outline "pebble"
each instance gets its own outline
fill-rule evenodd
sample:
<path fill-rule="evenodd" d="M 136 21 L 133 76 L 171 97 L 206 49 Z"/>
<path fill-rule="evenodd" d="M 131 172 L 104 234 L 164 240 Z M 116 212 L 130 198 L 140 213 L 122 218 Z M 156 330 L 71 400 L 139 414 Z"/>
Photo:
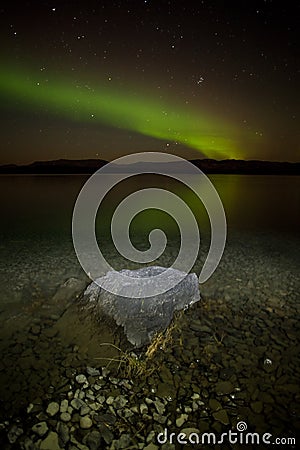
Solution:
<path fill-rule="evenodd" d="M 87 370 L 86 368 L 88 375 L 93 376 L 98 376 L 100 375 L 100 371 L 98 369 L 88 366 L 87 365 Z"/>
<path fill-rule="evenodd" d="M 140 403 L 140 413 L 143 414 L 147 414 L 148 412 L 148 406 L 146 404 L 142 403 L 141 405 Z"/>
<path fill-rule="evenodd" d="M 65 422 L 69 422 L 71 419 L 71 415 L 67 412 L 63 412 L 62 414 L 61 412 L 60 419 L 61 421 Z"/>
<path fill-rule="evenodd" d="M 184 433 L 185 434 L 188 439 L 189 437 L 192 433 L 198 434 L 196 435 L 200 435 L 200 430 L 196 428 L 190 427 L 186 428 L 181 429 L 181 433 Z"/>
<path fill-rule="evenodd" d="M 82 400 L 78 398 L 73 398 L 75 399 L 71 400 L 71 406 L 76 410 L 80 410 L 81 407 L 85 405 L 85 402 Z"/>
<path fill-rule="evenodd" d="M 41 443 L 39 448 L 41 449 L 39 450 L 61 450 L 58 440 L 58 434 L 52 431 L 48 434 L 48 435 Z"/>
<path fill-rule="evenodd" d="M 230 423 L 229 420 L 226 410 L 222 409 L 222 410 L 217 411 L 213 413 L 213 417 L 219 422 L 220 422 L 225 425 L 228 425 Z"/>
<path fill-rule="evenodd" d="M 144 450 L 158 450 L 159 448 L 158 446 L 152 443 L 148 444 L 145 448 L 144 446 Z"/>
<path fill-rule="evenodd" d="M 80 415 L 83 416 L 84 416 L 90 413 L 91 410 L 89 406 L 85 405 L 83 405 L 80 409 Z"/>
<path fill-rule="evenodd" d="M 59 404 L 55 402 L 51 402 L 48 406 L 46 410 L 46 413 L 51 417 L 55 416 L 58 412 L 60 408 Z"/>
<path fill-rule="evenodd" d="M 216 385 L 215 389 L 216 393 L 220 395 L 229 394 L 233 392 L 234 388 L 231 382 L 229 381 L 219 381 Z"/>
<path fill-rule="evenodd" d="M 48 426 L 46 422 L 44 421 L 36 424 L 32 427 L 32 431 L 37 434 L 41 437 L 45 435 L 46 434 L 48 430 Z"/>
<path fill-rule="evenodd" d="M 210 407 L 212 411 L 216 411 L 220 409 L 222 409 L 222 405 L 215 399 L 210 399 L 209 402 L 209 407 Z"/>
<path fill-rule="evenodd" d="M 131 436 L 128 434 L 123 433 L 120 438 L 121 439 L 115 440 L 113 442 L 115 450 L 116 449 L 126 449 L 130 447 L 131 440 Z"/>
<path fill-rule="evenodd" d="M 97 450 L 101 448 L 101 436 L 100 432 L 96 431 L 91 431 L 85 436 L 83 440 L 83 444 L 86 444 L 90 450 Z"/>
<path fill-rule="evenodd" d="M 20 427 L 16 425 L 13 425 L 9 431 L 7 435 L 8 439 L 11 444 L 14 444 L 17 440 L 23 433 L 23 429 Z"/>
<path fill-rule="evenodd" d="M 63 413 L 68 411 L 69 403 L 68 405 L 68 401 L 69 400 L 65 399 L 61 401 L 60 408 L 60 412 Z"/>
<path fill-rule="evenodd" d="M 165 424 L 167 419 L 167 418 L 162 415 L 159 414 L 155 412 L 153 414 L 153 419 L 157 422 L 161 424 Z"/>
<path fill-rule="evenodd" d="M 178 418 L 176 420 L 176 426 L 179 428 L 181 428 L 184 423 L 185 423 L 188 418 L 188 414 L 183 414 Z"/>
<path fill-rule="evenodd" d="M 85 375 L 84 374 L 80 374 L 75 377 L 77 378 L 75 378 L 77 383 L 80 384 L 85 384 L 87 383 L 87 379 Z"/>
<path fill-rule="evenodd" d="M 39 325 L 34 325 L 30 328 L 32 329 L 30 330 L 33 335 L 39 335 L 41 331 L 41 329 Z"/>
<path fill-rule="evenodd" d="M 115 399 L 114 397 L 110 396 L 106 399 L 106 403 L 109 405 L 112 405 L 114 403 Z"/>
<path fill-rule="evenodd" d="M 256 414 L 260 414 L 262 412 L 263 408 L 263 403 L 260 401 L 255 401 L 257 402 L 252 402 L 250 406 L 251 406 L 251 408 Z"/>
<path fill-rule="evenodd" d="M 92 427 L 93 423 L 90 417 L 88 416 L 82 416 L 84 417 L 80 417 L 80 427 L 83 429 L 88 429 Z"/>
<path fill-rule="evenodd" d="M 156 409 L 158 413 L 159 414 L 163 414 L 165 410 L 165 406 L 161 401 L 157 400 L 154 403 Z"/>
<path fill-rule="evenodd" d="M 61 440 L 65 445 L 70 439 L 69 432 L 69 428 L 66 424 L 62 423 L 58 423 L 57 427 L 57 431 Z"/>

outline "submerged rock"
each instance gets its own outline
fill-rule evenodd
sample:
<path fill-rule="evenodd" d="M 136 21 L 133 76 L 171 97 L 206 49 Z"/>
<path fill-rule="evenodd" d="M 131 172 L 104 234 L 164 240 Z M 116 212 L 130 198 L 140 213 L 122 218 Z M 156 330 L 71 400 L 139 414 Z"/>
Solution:
<path fill-rule="evenodd" d="M 157 266 L 153 266 L 135 270 L 123 270 L 120 272 L 128 277 L 139 278 L 143 278 L 143 282 L 148 279 L 150 283 L 152 277 L 159 275 L 165 272 L 166 284 L 170 283 L 170 278 L 175 286 L 171 289 L 161 294 L 150 297 L 144 298 L 141 292 L 141 298 L 130 298 L 130 291 L 131 287 L 126 285 L 121 286 L 118 290 L 122 295 L 115 295 L 100 287 L 100 285 L 109 285 L 114 286 L 115 291 L 115 285 L 119 280 L 118 272 L 108 272 L 106 276 L 98 279 L 87 287 L 84 293 L 84 299 L 89 302 L 89 309 L 94 303 L 95 313 L 101 318 L 104 314 L 114 319 L 117 324 L 123 327 L 128 340 L 135 346 L 139 347 L 150 342 L 153 336 L 158 332 L 164 331 L 168 326 L 172 319 L 174 311 L 186 308 L 200 299 L 199 288 L 199 283 L 196 274 L 186 274 L 174 269 L 167 269 Z"/>

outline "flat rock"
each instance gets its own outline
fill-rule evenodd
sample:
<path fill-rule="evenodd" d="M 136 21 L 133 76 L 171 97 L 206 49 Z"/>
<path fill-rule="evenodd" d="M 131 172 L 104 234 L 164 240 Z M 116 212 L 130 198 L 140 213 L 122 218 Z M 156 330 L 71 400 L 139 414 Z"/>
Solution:
<path fill-rule="evenodd" d="M 215 399 L 210 399 L 209 402 L 209 407 L 213 410 L 211 411 L 216 411 L 220 409 L 222 409 L 222 405 Z"/>
<path fill-rule="evenodd" d="M 61 449 L 58 442 L 58 434 L 56 433 L 51 431 L 45 439 L 41 442 L 40 446 L 40 450 L 61 450 Z"/>
<path fill-rule="evenodd" d="M 90 311 L 94 306 L 94 314 L 100 318 L 106 315 L 114 319 L 117 325 L 122 326 L 129 342 L 138 347 L 149 343 L 154 335 L 165 330 L 171 322 L 174 311 L 186 308 L 200 299 L 199 286 L 199 281 L 196 274 L 186 274 L 175 269 L 167 269 L 157 266 L 152 266 L 136 270 L 122 270 L 119 272 L 113 271 L 109 272 L 103 277 L 99 278 L 88 286 L 84 293 L 84 298 L 88 304 Z M 148 291 L 147 284 L 154 283 L 151 278 L 164 273 L 166 286 L 171 281 L 176 285 L 166 292 L 150 297 L 146 295 Z M 140 278 L 142 283 L 140 298 L 134 298 L 130 295 L 132 288 L 130 283 L 124 283 L 119 286 L 120 282 L 120 274 L 133 278 Z M 118 295 L 112 294 L 109 289 L 111 287 L 112 292 L 118 292 Z M 99 286 L 107 286 L 108 291 Z M 143 298 L 143 289 L 145 289 L 145 298 Z"/>
<path fill-rule="evenodd" d="M 231 382 L 227 381 L 222 381 L 218 382 L 215 389 L 216 393 L 220 395 L 229 394 L 234 390 L 234 388 Z"/>
<path fill-rule="evenodd" d="M 230 423 L 229 420 L 226 410 L 222 409 L 222 410 L 217 411 L 213 413 L 213 417 L 219 422 L 220 422 L 225 425 L 228 425 Z"/>
<path fill-rule="evenodd" d="M 86 446 L 87 445 L 90 450 L 96 450 L 100 449 L 101 441 L 101 436 L 100 432 L 96 431 L 91 431 L 84 437 L 83 442 Z"/>

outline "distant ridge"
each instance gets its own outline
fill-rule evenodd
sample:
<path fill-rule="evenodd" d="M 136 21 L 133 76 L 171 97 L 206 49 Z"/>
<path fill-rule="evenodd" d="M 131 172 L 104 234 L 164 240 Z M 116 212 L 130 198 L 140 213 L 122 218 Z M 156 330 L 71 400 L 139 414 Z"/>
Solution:
<path fill-rule="evenodd" d="M 189 161 L 194 165 L 199 168 L 205 173 L 212 174 L 234 174 L 283 175 L 300 175 L 300 163 L 263 161 L 255 160 L 248 161 L 231 159 L 218 161 L 213 159 L 197 159 Z M 26 165 L 21 165 L 9 164 L 0 166 L 0 174 L 91 174 L 100 168 L 106 165 L 107 161 L 99 159 L 73 160 L 62 159 L 50 161 L 39 161 Z M 152 163 L 140 162 L 132 165 L 115 165 L 112 171 L 128 173 L 138 171 L 140 167 L 147 168 L 155 167 Z M 159 168 L 168 167 L 168 171 L 176 173 L 181 172 L 181 168 L 180 163 L 159 163 Z"/>

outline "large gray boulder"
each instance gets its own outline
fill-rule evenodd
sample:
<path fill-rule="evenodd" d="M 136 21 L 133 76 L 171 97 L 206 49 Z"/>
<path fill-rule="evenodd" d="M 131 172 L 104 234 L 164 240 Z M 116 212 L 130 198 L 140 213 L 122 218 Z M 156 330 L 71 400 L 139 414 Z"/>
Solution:
<path fill-rule="evenodd" d="M 96 315 L 100 317 L 106 315 L 114 319 L 117 325 L 122 326 L 129 342 L 131 342 L 135 347 L 139 347 L 149 343 L 155 334 L 165 330 L 171 322 L 174 311 L 184 309 L 196 302 L 200 299 L 199 286 L 199 281 L 196 274 L 186 274 L 174 269 L 167 269 L 157 266 L 152 266 L 136 270 L 122 270 L 121 273 L 127 276 L 136 278 L 140 277 L 151 281 L 151 277 L 158 275 L 164 272 L 166 277 L 171 277 L 174 287 L 168 291 L 164 293 L 150 297 L 142 298 L 130 298 L 128 290 L 131 287 L 121 286 L 118 290 L 121 295 L 116 295 L 100 287 L 99 285 L 112 286 L 112 291 L 116 291 L 115 287 L 116 279 L 120 279 L 115 271 L 108 272 L 105 276 L 98 279 L 90 284 L 84 292 L 84 298 L 88 303 L 88 307 L 93 309 Z"/>

